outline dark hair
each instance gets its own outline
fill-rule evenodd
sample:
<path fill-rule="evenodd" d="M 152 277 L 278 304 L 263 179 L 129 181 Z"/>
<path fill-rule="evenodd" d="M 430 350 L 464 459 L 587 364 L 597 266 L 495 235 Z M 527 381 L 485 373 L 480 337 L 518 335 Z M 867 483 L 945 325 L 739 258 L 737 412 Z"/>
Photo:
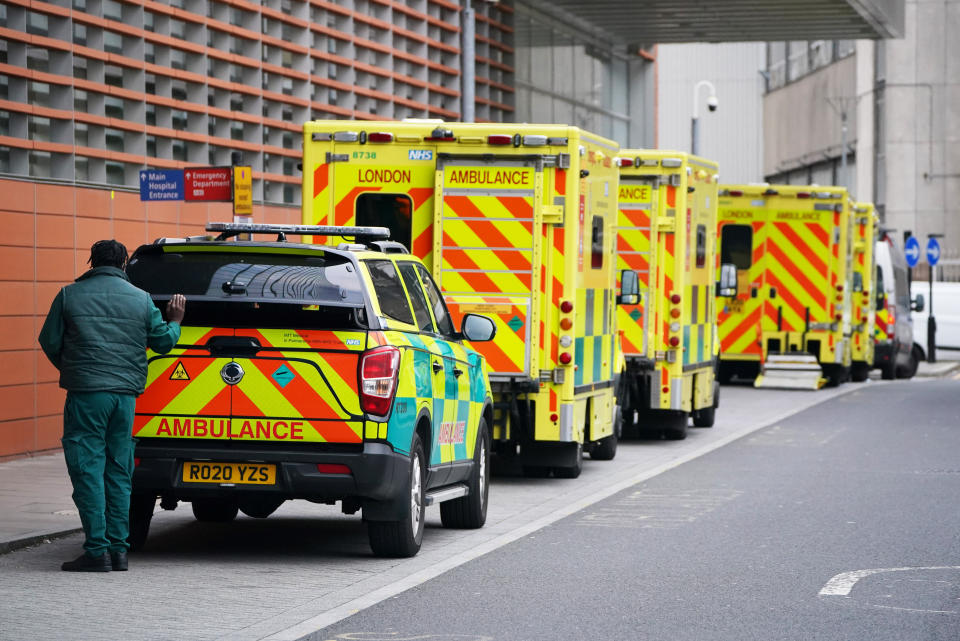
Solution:
<path fill-rule="evenodd" d="M 127 250 L 124 245 L 113 239 L 97 241 L 91 248 L 91 253 L 88 262 L 93 267 L 109 266 L 116 267 L 121 269 L 125 266 L 128 256 Z"/>

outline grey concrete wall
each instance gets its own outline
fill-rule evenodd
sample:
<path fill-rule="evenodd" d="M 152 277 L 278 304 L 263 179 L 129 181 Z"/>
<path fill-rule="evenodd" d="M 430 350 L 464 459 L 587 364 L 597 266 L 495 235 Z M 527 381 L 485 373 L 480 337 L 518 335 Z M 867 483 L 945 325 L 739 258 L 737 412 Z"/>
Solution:
<path fill-rule="evenodd" d="M 691 121 L 693 113 L 693 90 L 700 80 L 708 80 L 715 85 L 719 106 L 716 112 L 710 112 L 705 104 L 710 91 L 700 88 L 698 99 L 700 155 L 719 163 L 721 180 L 730 184 L 762 181 L 763 124 L 762 109 L 764 83 L 760 72 L 765 66 L 765 43 L 725 43 L 721 44 L 685 44 L 661 45 L 657 47 L 658 69 L 658 148 L 690 151 L 691 147 Z"/>
<path fill-rule="evenodd" d="M 857 135 L 856 112 L 854 106 L 856 99 L 856 55 L 843 59 L 766 95 L 763 101 L 763 124 L 764 130 L 763 173 L 767 175 L 779 173 L 827 159 L 840 157 L 841 139 L 841 117 L 828 99 L 843 100 L 848 108 L 848 146 L 854 143 Z"/>

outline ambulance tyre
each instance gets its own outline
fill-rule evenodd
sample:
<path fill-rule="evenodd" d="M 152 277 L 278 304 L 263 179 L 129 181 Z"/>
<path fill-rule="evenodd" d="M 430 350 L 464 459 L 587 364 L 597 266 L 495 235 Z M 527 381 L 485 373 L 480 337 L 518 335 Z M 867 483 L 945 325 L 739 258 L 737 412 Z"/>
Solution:
<path fill-rule="evenodd" d="M 565 466 L 560 466 L 554 467 L 554 474 L 556 478 L 560 478 L 573 479 L 578 478 L 582 471 L 583 461 L 583 444 L 578 442 L 569 445 L 574 451 L 570 453 L 573 458 L 573 465 Z"/>
<path fill-rule="evenodd" d="M 127 540 L 131 551 L 136 551 L 142 548 L 147 538 L 157 499 L 156 495 L 134 494 L 130 497 L 129 520 L 129 534 Z"/>
<path fill-rule="evenodd" d="M 548 466 L 527 465 L 523 465 L 522 470 L 523 476 L 529 478 L 545 478 L 549 477 L 552 470 L 552 468 Z"/>
<path fill-rule="evenodd" d="M 715 406 L 710 406 L 694 411 L 692 415 L 693 423 L 695 427 L 706 428 L 714 427 L 716 410 Z"/>
<path fill-rule="evenodd" d="M 861 382 L 866 381 L 869 376 L 870 365 L 865 362 L 858 361 L 853 364 L 851 372 L 851 378 L 853 382 Z"/>
<path fill-rule="evenodd" d="M 688 412 L 682 411 L 664 411 L 662 419 L 663 432 L 664 436 L 667 440 L 684 440 L 687 436 L 687 429 L 689 420 L 689 416 Z"/>
<path fill-rule="evenodd" d="M 615 412 L 615 422 L 613 432 L 610 436 L 605 437 L 594 443 L 590 453 L 591 459 L 596 460 L 613 460 L 616 454 L 618 445 L 619 438 L 622 432 L 622 414 L 618 405 Z"/>
<path fill-rule="evenodd" d="M 198 521 L 205 522 L 229 522 L 236 518 L 239 510 L 238 505 L 234 502 L 228 500 L 218 499 L 196 499 L 192 501 L 192 510 L 195 517 Z"/>
<path fill-rule="evenodd" d="M 398 521 L 368 521 L 368 532 L 369 542 L 374 555 L 381 557 L 404 558 L 415 556 L 421 547 L 424 529 L 425 497 L 425 460 L 424 449 L 418 432 L 413 438 L 410 457 L 410 470 L 408 487 L 402 500 L 406 514 Z"/>
<path fill-rule="evenodd" d="M 849 379 L 850 375 L 850 368 L 847 368 L 839 364 L 830 364 L 828 365 L 823 365 L 823 372 L 827 380 L 826 386 L 831 387 L 837 387 L 842 383 Z"/>
<path fill-rule="evenodd" d="M 489 436 L 485 421 L 482 417 L 479 424 L 473 470 L 468 482 L 469 492 L 466 496 L 440 503 L 441 521 L 444 527 L 474 529 L 482 527 L 485 522 L 489 489 L 490 467 Z"/>

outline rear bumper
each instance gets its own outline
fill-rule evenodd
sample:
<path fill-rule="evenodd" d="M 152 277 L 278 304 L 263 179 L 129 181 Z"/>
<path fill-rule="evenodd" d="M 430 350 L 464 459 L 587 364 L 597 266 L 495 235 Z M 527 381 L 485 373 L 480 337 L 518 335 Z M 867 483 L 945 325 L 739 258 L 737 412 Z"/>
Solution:
<path fill-rule="evenodd" d="M 395 452 L 387 443 L 367 442 L 355 451 L 341 452 L 273 450 L 195 449 L 188 447 L 138 444 L 135 455 L 137 459 L 133 480 L 133 493 L 151 493 L 180 500 L 244 494 L 268 495 L 276 498 L 327 501 L 355 498 L 362 500 L 389 501 L 404 491 L 409 464 L 408 456 Z M 276 483 L 272 485 L 227 484 L 183 481 L 183 465 L 184 461 L 200 461 L 246 463 L 266 463 L 276 465 Z M 351 474 L 332 474 L 318 471 L 317 464 L 336 464 L 348 466 Z"/>

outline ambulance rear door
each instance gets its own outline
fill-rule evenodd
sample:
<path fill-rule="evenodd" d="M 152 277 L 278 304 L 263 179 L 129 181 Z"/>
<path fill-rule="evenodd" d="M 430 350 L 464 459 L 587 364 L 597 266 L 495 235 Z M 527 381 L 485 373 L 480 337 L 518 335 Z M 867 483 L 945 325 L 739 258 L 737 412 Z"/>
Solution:
<path fill-rule="evenodd" d="M 636 271 L 639 277 L 641 297 L 637 305 L 619 305 L 617 322 L 621 337 L 624 356 L 646 357 L 650 317 L 644 310 L 651 309 L 651 266 L 655 260 L 652 251 L 656 245 L 651 245 L 652 223 L 655 218 L 656 206 L 654 200 L 657 191 L 658 177 L 621 174 L 619 190 L 619 207 L 617 227 L 617 275 L 626 269 Z"/>
<path fill-rule="evenodd" d="M 541 267 L 541 213 L 536 204 L 541 201 L 543 173 L 541 157 L 438 154 L 436 179 L 441 191 L 435 212 L 433 274 L 444 294 L 452 315 L 458 319 L 465 313 L 473 312 L 488 315 L 498 327 L 495 340 L 472 346 L 488 361 L 491 381 L 519 376 L 536 379 L 539 374 L 538 362 L 531 350 L 540 343 L 539 306 L 534 298 Z"/>

